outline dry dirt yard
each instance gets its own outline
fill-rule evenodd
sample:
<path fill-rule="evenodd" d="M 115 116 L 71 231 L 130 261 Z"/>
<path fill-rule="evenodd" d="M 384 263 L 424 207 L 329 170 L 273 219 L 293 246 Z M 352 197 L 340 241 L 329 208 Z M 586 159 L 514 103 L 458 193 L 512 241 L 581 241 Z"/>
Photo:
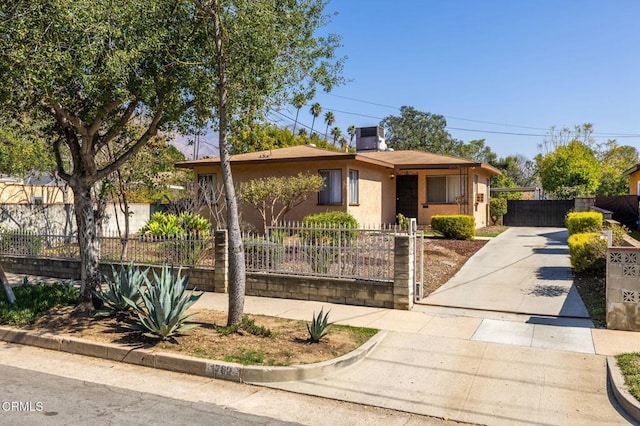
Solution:
<path fill-rule="evenodd" d="M 264 337 L 252 334 L 245 330 L 225 335 L 221 331 L 226 322 L 226 313 L 200 309 L 191 320 L 199 325 L 185 334 L 164 342 L 145 337 L 125 327 L 131 318 L 94 317 L 74 313 L 72 306 L 53 309 L 36 323 L 27 327 L 32 330 L 60 335 L 69 335 L 104 342 L 117 343 L 159 351 L 167 351 L 204 358 L 258 365 L 289 365 L 319 362 L 337 357 L 350 352 L 364 343 L 374 334 L 375 330 L 359 329 L 343 326 L 332 326 L 328 334 L 317 344 L 307 343 L 307 322 L 255 315 L 246 315 L 259 327 L 271 330 L 271 337 Z M 425 296 L 438 288 L 457 272 L 467 259 L 487 242 L 482 240 L 469 241 L 426 238 L 424 249 Z M 309 311 L 309 321 L 313 313 Z"/>

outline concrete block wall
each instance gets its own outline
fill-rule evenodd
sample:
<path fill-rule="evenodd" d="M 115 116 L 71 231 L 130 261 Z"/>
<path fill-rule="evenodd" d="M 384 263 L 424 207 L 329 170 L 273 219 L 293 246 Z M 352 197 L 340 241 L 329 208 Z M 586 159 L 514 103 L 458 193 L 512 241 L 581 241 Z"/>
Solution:
<path fill-rule="evenodd" d="M 388 282 L 363 281 L 348 279 L 338 279 L 311 277 L 302 277 L 270 274 L 250 273 L 246 277 L 246 294 L 252 296 L 283 298 L 318 301 L 332 303 L 379 307 L 386 308 L 394 308 L 394 285 Z M 76 260 L 67 260 L 48 258 L 35 258 L 20 256 L 5 256 L 0 261 L 5 271 L 18 274 L 47 276 L 64 280 L 80 280 L 80 262 Z M 182 268 L 182 273 L 189 277 L 189 287 L 204 291 L 219 292 L 221 288 L 226 289 L 227 283 L 217 283 L 217 278 L 227 276 L 212 268 L 191 268 Z M 112 263 L 100 263 L 101 274 L 108 276 L 112 274 Z M 157 272 L 160 267 L 140 264 L 141 268 L 150 267 L 150 275 L 154 268 Z M 120 264 L 113 264 L 117 269 Z"/>
<path fill-rule="evenodd" d="M 303 277 L 271 274 L 249 273 L 246 279 L 246 294 L 253 296 L 319 301 L 330 303 L 388 308 L 394 308 L 393 283 L 384 282 L 362 281 L 347 279 L 338 279 L 314 277 Z"/>
<path fill-rule="evenodd" d="M 617 330 L 640 331 L 640 247 L 613 247 L 608 249 L 607 255 L 606 288 L 607 328 Z"/>

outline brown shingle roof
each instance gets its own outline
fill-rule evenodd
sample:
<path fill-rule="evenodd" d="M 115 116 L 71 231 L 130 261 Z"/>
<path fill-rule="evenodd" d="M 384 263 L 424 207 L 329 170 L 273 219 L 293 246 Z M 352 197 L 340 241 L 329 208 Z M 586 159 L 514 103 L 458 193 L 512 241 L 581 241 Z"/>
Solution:
<path fill-rule="evenodd" d="M 353 160 L 376 164 L 385 167 L 403 170 L 418 169 L 443 169 L 463 167 L 481 167 L 487 170 L 492 174 L 500 174 L 499 170 L 490 165 L 470 160 L 420 151 L 405 150 L 397 151 L 363 151 L 355 153 L 347 153 L 328 150 L 309 145 L 302 145 L 234 155 L 231 155 L 231 164 L 246 164 L 262 162 L 268 163 L 277 162 L 294 162 L 328 160 L 334 159 L 339 160 Z M 220 164 L 220 157 L 180 162 L 175 166 L 185 168 L 191 168 L 200 165 Z"/>

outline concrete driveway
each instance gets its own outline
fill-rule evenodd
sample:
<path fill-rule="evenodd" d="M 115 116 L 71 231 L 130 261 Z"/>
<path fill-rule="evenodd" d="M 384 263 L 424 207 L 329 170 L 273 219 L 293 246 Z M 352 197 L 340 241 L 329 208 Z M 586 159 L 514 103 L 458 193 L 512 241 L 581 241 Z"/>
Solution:
<path fill-rule="evenodd" d="M 532 315 L 572 318 L 589 318 L 588 313 L 573 283 L 567 243 L 567 231 L 563 228 L 512 227 L 489 242 L 468 261 L 455 276 L 439 289 L 424 299 L 420 303 L 430 305 Z"/>

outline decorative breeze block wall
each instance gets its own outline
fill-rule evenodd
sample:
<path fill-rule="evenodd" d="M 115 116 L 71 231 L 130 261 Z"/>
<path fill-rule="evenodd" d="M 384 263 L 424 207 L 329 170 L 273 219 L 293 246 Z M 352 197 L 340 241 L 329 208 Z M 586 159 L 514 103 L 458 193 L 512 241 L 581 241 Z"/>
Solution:
<path fill-rule="evenodd" d="M 608 250 L 607 257 L 606 290 L 607 320 L 607 328 L 619 330 L 640 331 L 640 249 L 631 247 L 613 247 Z"/>

